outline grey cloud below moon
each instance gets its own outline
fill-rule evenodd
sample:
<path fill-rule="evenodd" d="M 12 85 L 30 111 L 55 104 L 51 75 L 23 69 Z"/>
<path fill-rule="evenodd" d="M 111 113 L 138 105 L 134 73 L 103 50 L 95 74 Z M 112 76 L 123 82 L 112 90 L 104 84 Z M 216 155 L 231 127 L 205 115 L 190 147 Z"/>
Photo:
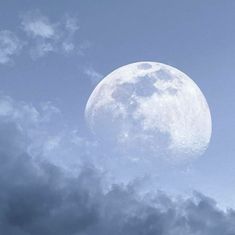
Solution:
<path fill-rule="evenodd" d="M 163 235 L 222 235 L 230 235 L 235 234 L 234 222 L 235 218 L 235 210 L 222 211 L 218 208 L 215 201 L 196 192 L 193 197 L 187 199 L 173 198 L 162 192 L 147 194 L 140 192 L 136 181 L 125 186 L 111 183 L 107 189 L 105 175 L 92 165 L 92 162 L 80 165 L 79 173 L 75 175 L 69 173 L 60 167 L 39 156 L 33 156 L 27 151 L 29 143 L 36 140 L 31 135 L 26 138 L 25 134 L 31 128 L 41 122 L 50 120 L 50 115 L 46 118 L 36 109 L 32 105 L 16 102 L 10 98 L 1 96 L 0 109 L 0 206 L 0 234 L 15 235 L 85 235 L 119 235 L 123 234 L 130 235 L 150 235 L 154 234 Z M 55 108 L 51 107 L 52 113 L 59 113 Z M 48 113 L 49 108 L 47 103 L 46 109 Z"/>
<path fill-rule="evenodd" d="M 130 235 L 150 235 L 154 234 L 163 235 L 218 235 L 231 235 L 235 233 L 234 221 L 235 217 L 235 211 L 231 210 L 225 212 L 219 209 L 213 200 L 196 192 L 192 198 L 185 199 L 173 198 L 163 193 L 140 195 L 134 183 L 125 186 L 112 185 L 108 191 L 103 191 L 103 175 L 93 167 L 85 166 L 81 167 L 79 175 L 75 176 L 68 175 L 60 168 L 46 161 L 36 160 L 24 151 L 22 145 L 24 139 L 15 122 L 6 123 L 1 120 L 0 131 L 1 135 L 0 142 L 0 209 L 0 234 L 15 235 L 51 235 L 55 234 L 60 235 L 94 235 L 119 235 L 123 234 Z"/>

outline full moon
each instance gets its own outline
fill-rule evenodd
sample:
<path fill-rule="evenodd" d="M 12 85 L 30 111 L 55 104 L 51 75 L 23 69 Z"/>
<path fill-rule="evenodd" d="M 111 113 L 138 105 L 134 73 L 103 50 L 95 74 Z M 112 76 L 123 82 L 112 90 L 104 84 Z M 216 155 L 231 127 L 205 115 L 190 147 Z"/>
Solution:
<path fill-rule="evenodd" d="M 171 66 L 160 63 L 152 62 L 138 62 L 123 66 L 115 70 L 103 79 L 96 87 L 89 98 L 85 111 L 85 117 L 89 127 L 92 132 L 105 147 L 114 150 L 120 154 L 126 154 L 134 158 L 157 158 L 161 159 L 182 160 L 192 159 L 203 154 L 207 148 L 211 138 L 212 127 L 210 111 L 206 100 L 203 94 L 197 85 L 186 74 Z"/>

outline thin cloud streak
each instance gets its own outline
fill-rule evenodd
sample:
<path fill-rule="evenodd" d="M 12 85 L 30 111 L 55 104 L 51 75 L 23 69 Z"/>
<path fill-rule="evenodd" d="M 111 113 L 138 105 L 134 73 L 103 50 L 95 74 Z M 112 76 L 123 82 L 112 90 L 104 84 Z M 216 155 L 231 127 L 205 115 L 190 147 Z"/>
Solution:
<path fill-rule="evenodd" d="M 103 76 L 101 73 L 97 72 L 94 68 L 90 67 L 88 69 L 87 67 L 84 71 L 84 74 L 88 77 L 92 84 L 95 85 L 100 81 L 102 80 Z"/>

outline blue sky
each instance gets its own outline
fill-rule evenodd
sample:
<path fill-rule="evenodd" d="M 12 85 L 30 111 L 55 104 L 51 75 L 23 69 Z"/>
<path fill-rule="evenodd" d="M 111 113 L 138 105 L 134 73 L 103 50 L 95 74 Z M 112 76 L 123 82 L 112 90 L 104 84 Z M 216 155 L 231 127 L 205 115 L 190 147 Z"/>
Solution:
<path fill-rule="evenodd" d="M 90 143 L 90 135 L 84 122 L 84 109 L 90 94 L 100 80 L 116 68 L 129 63 L 139 61 L 154 61 L 172 65 L 189 75 L 197 84 L 204 93 L 211 111 L 213 126 L 211 143 L 205 154 L 181 172 L 174 182 L 169 183 L 168 176 L 163 181 L 164 186 L 173 184 L 180 191 L 196 190 L 216 199 L 219 205 L 231 207 L 235 206 L 234 196 L 235 171 L 234 148 L 235 115 L 234 70 L 235 38 L 234 21 L 235 1 L 188 1 L 184 0 L 176 1 L 158 1 L 154 0 L 140 1 L 110 1 L 106 0 L 98 1 L 85 0 L 53 1 L 32 1 L 26 0 L 18 1 L 10 0 L 0 2 L 0 79 L 1 83 L 2 109 L 0 116 L 17 123 L 27 129 L 27 137 L 35 139 L 28 147 L 26 151 L 33 150 L 35 155 L 44 151 L 47 158 L 56 158 L 62 165 L 68 162 L 71 166 L 77 155 L 82 155 L 78 158 L 83 162 L 85 157 L 93 159 L 96 150 L 95 143 Z M 111 161 L 103 164 L 113 170 Z M 74 143 L 68 141 L 67 136 L 72 136 Z M 138 167 L 132 171 L 140 172 Z M 64 156 L 69 153 L 72 157 Z"/>

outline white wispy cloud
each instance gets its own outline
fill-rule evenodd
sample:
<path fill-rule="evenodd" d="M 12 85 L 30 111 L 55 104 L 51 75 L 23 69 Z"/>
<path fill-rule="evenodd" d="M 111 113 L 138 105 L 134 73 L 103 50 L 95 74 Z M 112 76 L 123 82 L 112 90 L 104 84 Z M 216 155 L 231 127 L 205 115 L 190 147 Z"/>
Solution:
<path fill-rule="evenodd" d="M 74 50 L 75 49 L 75 45 L 73 43 L 69 42 L 63 42 L 62 45 L 63 50 L 67 53 L 68 53 Z"/>
<path fill-rule="evenodd" d="M 73 52 L 71 51 L 77 50 L 78 53 L 80 48 L 76 47 L 74 38 L 76 34 L 79 29 L 79 27 L 77 19 L 74 17 L 67 16 L 65 21 L 64 24 L 65 30 L 64 39 L 61 45 L 62 45 L 62 50 L 66 53 Z"/>
<path fill-rule="evenodd" d="M 53 38 L 56 36 L 56 25 L 51 23 L 49 19 L 38 12 L 29 12 L 22 17 L 22 22 L 21 22 L 23 30 L 30 36 L 35 37 L 39 37 L 48 39 Z"/>
<path fill-rule="evenodd" d="M 8 30 L 2 30 L 4 31 L 0 31 L 0 64 L 6 64 L 12 61 L 12 57 L 17 54 L 18 54 L 21 49 L 23 45 L 23 44 L 14 33 Z"/>
<path fill-rule="evenodd" d="M 90 80 L 92 84 L 97 84 L 103 77 L 103 75 L 95 70 L 94 68 L 90 67 L 88 69 L 87 67 L 84 71 L 84 74 L 87 75 Z"/>
<path fill-rule="evenodd" d="M 60 20 L 56 22 L 52 22 L 49 18 L 43 15 L 38 11 L 32 11 L 34 12 L 29 12 L 22 16 L 22 23 L 21 21 L 22 28 L 29 38 L 31 42 L 30 51 L 31 57 L 36 58 L 41 57 L 49 53 L 66 53 L 66 54 L 74 52 L 78 54 L 80 53 L 80 46 L 77 45 L 75 38 L 76 38 L 76 34 L 79 29 L 78 21 L 77 18 L 73 17 L 67 15 L 65 18 Z"/>
<path fill-rule="evenodd" d="M 17 102 L 11 98 L 11 97 L 0 94 L 0 118 L 1 120 L 5 120 L 9 122 L 13 122 L 11 121 L 17 122 L 19 126 L 23 126 L 26 123 L 31 126 L 37 126 L 42 124 L 43 123 L 48 123 L 54 115 L 59 116 L 60 112 L 59 108 L 54 105 L 50 102 L 47 102 L 41 103 L 39 108 L 37 108 L 31 104 L 29 104 L 25 102 Z"/>
<path fill-rule="evenodd" d="M 54 51 L 55 49 L 53 45 L 54 44 L 48 43 L 50 42 L 46 42 L 42 41 L 44 42 L 39 42 L 30 49 L 30 54 L 34 60 L 35 59 L 41 57 L 42 57 L 47 54 Z"/>
<path fill-rule="evenodd" d="M 78 32 L 80 27 L 77 18 L 69 15 L 62 16 L 59 20 L 52 20 L 48 17 L 42 14 L 39 10 L 27 12 L 20 16 L 20 23 L 21 27 L 18 27 L 24 32 L 19 34 L 9 30 L 4 30 L 0 31 L 0 64 L 6 64 L 13 61 L 15 55 L 22 53 L 30 55 L 32 59 L 37 59 L 45 56 L 49 54 L 53 54 L 68 55 L 72 54 L 80 56 L 84 55 L 84 51 L 90 47 L 90 43 L 86 40 L 84 41 L 79 38 Z M 21 50 L 23 46 L 25 50 Z"/>
<path fill-rule="evenodd" d="M 77 18 L 69 16 L 67 16 L 66 19 L 65 23 L 65 27 L 69 32 L 73 34 L 74 33 L 78 31 L 79 29 L 78 21 Z"/>
<path fill-rule="evenodd" d="M 61 34 L 59 27 L 59 23 L 55 22 L 52 23 L 49 18 L 43 15 L 38 11 L 31 11 L 33 12 L 28 12 L 20 18 L 22 19 L 21 23 L 23 31 L 25 32 L 28 37 L 29 42 L 29 48 L 30 54 L 34 59 L 40 57 L 42 57 L 49 53 L 56 52 L 58 51 L 58 44 L 60 40 Z"/>

